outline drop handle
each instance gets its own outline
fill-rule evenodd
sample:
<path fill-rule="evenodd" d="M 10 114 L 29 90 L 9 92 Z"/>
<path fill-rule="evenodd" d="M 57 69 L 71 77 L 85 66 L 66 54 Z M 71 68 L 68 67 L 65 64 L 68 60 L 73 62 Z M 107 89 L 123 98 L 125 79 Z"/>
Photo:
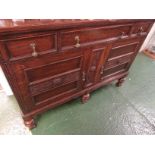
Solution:
<path fill-rule="evenodd" d="M 33 52 L 32 51 L 32 55 L 33 57 L 37 57 L 38 56 L 38 52 L 36 50 L 36 44 L 35 43 L 31 43 L 30 46 L 31 47 Z"/>
<path fill-rule="evenodd" d="M 101 69 L 100 74 L 103 75 L 104 70 L 104 66 L 102 66 Z"/>
<path fill-rule="evenodd" d="M 144 32 L 143 26 L 142 28 L 141 26 L 139 30 L 140 34 Z"/>
<path fill-rule="evenodd" d="M 84 72 L 82 72 L 82 81 L 86 81 L 86 73 Z"/>
<path fill-rule="evenodd" d="M 79 36 L 75 36 L 75 40 L 76 42 L 75 47 L 77 48 L 81 46 L 80 44 L 80 40 Z"/>
<path fill-rule="evenodd" d="M 125 32 L 121 32 L 121 38 L 125 37 Z"/>

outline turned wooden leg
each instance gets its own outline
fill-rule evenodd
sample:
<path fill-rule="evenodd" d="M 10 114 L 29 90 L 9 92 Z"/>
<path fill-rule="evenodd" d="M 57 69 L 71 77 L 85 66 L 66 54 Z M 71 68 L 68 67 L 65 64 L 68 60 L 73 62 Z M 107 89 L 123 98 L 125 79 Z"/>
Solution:
<path fill-rule="evenodd" d="M 33 117 L 29 117 L 27 118 L 23 118 L 25 126 L 29 128 L 30 129 L 32 129 L 36 127 L 36 125 L 35 121 Z"/>
<path fill-rule="evenodd" d="M 82 96 L 82 103 L 86 103 L 89 99 L 90 98 L 90 94 L 88 93 Z"/>
<path fill-rule="evenodd" d="M 117 87 L 123 86 L 122 85 L 125 80 L 125 78 L 122 78 L 118 79 L 118 80 L 116 84 Z"/>

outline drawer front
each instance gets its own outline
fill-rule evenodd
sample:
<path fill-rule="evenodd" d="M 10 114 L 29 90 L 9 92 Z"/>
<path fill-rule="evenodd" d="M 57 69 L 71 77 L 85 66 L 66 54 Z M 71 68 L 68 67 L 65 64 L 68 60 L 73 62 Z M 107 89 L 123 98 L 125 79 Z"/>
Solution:
<path fill-rule="evenodd" d="M 151 27 L 153 23 L 151 22 L 140 22 L 142 23 L 138 23 L 133 26 L 132 34 L 139 34 L 144 33 L 148 33 L 148 32 Z"/>
<path fill-rule="evenodd" d="M 35 56 L 33 55 L 34 51 L 37 52 L 38 55 L 41 54 L 53 52 L 55 52 L 57 48 L 57 43 L 56 34 L 54 33 L 49 33 L 47 34 L 38 35 L 32 36 L 26 36 L 13 39 L 9 39 L 4 41 L 4 43 L 6 50 L 8 54 L 9 59 L 20 59 Z"/>
<path fill-rule="evenodd" d="M 23 99 L 23 103 L 25 107 L 25 111 L 29 112 L 38 108 L 40 108 L 48 104 L 55 104 L 56 101 L 61 100 L 66 97 L 70 95 L 72 95 L 82 89 L 82 69 L 83 57 L 82 52 L 79 51 L 77 55 L 77 53 L 68 53 L 62 56 L 61 54 L 54 56 L 45 55 L 40 58 L 38 58 L 31 60 L 16 62 L 12 63 L 12 65 L 11 65 L 14 70 L 15 76 L 18 84 L 19 90 L 21 94 Z"/>
<path fill-rule="evenodd" d="M 128 53 L 130 54 L 126 54 L 126 55 L 115 58 L 108 59 L 108 60 L 105 66 L 105 69 L 109 69 L 120 65 L 131 61 L 132 57 L 132 54 Z"/>
<path fill-rule="evenodd" d="M 83 44 L 101 40 L 113 38 L 120 37 L 124 36 L 129 35 L 130 31 L 132 27 L 132 25 L 120 25 L 118 26 L 105 27 L 89 28 L 79 29 L 62 31 L 61 34 L 61 47 L 63 48 L 67 48 L 76 47 L 77 44 L 83 45 Z"/>

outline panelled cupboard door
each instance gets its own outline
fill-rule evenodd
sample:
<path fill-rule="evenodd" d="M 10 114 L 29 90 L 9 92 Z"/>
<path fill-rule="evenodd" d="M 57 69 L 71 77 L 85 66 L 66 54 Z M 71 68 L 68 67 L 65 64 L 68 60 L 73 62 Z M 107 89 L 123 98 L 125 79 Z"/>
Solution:
<path fill-rule="evenodd" d="M 126 40 L 118 41 L 112 44 L 108 52 L 107 51 L 107 56 L 102 63 L 101 70 L 101 75 L 100 79 L 103 80 L 117 75 L 128 71 L 130 65 L 135 57 L 137 52 L 138 52 L 138 48 L 139 48 L 143 39 L 144 38 L 136 38 L 134 39 L 130 39 Z M 106 58 L 106 62 L 105 60 Z"/>
<path fill-rule="evenodd" d="M 14 72 L 14 74 L 21 96 L 22 97 L 24 102 L 22 104 L 24 111 L 25 112 L 29 112 L 36 109 L 49 104 L 58 104 L 59 100 L 62 100 L 74 94 L 80 90 L 82 89 L 82 78 L 83 56 L 83 52 L 80 50 L 78 50 L 73 52 L 71 51 L 60 53 L 53 55 L 48 54 L 46 55 L 39 56 L 35 58 L 25 60 L 17 61 L 12 62 L 10 66 Z"/>
<path fill-rule="evenodd" d="M 107 46 L 104 46 L 99 44 L 97 45 L 93 46 L 95 47 L 91 47 L 87 50 L 89 51 L 85 51 L 84 56 L 84 63 L 85 61 L 84 68 L 84 72 L 85 76 L 84 87 L 88 87 L 91 86 L 97 82 L 99 77 L 100 71 L 101 62 L 103 62 L 108 51 L 106 50 L 108 50 Z"/>

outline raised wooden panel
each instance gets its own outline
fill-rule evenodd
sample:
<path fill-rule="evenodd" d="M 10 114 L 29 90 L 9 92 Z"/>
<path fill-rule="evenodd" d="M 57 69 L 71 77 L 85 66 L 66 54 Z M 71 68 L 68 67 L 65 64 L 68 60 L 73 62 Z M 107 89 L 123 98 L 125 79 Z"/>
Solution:
<path fill-rule="evenodd" d="M 52 76 L 54 76 L 61 73 L 66 72 L 70 70 L 76 69 L 81 67 L 81 57 L 78 57 L 69 59 L 65 60 L 59 61 L 53 63 L 47 64 L 40 66 L 35 66 L 29 69 L 27 69 L 25 70 L 27 77 L 29 81 L 30 82 L 31 82 L 43 79 L 44 78 L 48 78 Z"/>
<path fill-rule="evenodd" d="M 127 68 L 128 63 L 124 63 L 126 64 L 122 64 L 118 66 L 112 67 L 114 68 L 106 69 L 104 70 L 102 78 L 103 78 L 112 74 L 114 74 L 118 72 L 125 71 L 126 71 L 126 66 Z"/>
<path fill-rule="evenodd" d="M 68 93 L 69 92 L 75 92 L 73 93 L 77 92 L 78 89 L 79 91 L 78 87 L 78 83 L 76 82 L 71 82 L 73 83 L 69 83 L 64 85 L 60 87 L 55 88 L 57 89 L 46 91 L 48 92 L 43 93 L 39 95 L 34 96 L 33 98 L 35 102 L 36 105 L 41 104 L 43 104 L 48 101 L 49 102 L 56 98 L 62 99 L 62 96 Z"/>
<path fill-rule="evenodd" d="M 28 57 L 32 57 L 32 54 L 33 50 L 31 44 L 35 44 L 35 49 L 38 54 L 42 53 L 55 52 L 57 49 L 57 43 L 56 34 L 54 33 L 55 34 L 49 33 L 51 34 L 38 35 L 30 37 L 32 36 L 30 36 L 13 39 L 11 39 L 4 41 L 5 47 L 6 47 L 9 58 L 12 58 L 16 60 L 16 59 L 20 59 Z"/>
<path fill-rule="evenodd" d="M 109 69 L 117 66 L 131 61 L 132 57 L 132 53 L 131 55 L 130 53 L 122 56 L 109 59 L 108 60 L 105 66 L 105 69 Z"/>
<path fill-rule="evenodd" d="M 95 41 L 107 39 L 118 37 L 122 37 L 122 35 L 126 36 L 127 34 L 128 36 L 131 29 L 131 25 L 115 25 L 117 26 L 101 27 L 93 28 L 77 29 L 62 31 L 61 34 L 61 47 L 64 48 L 75 47 L 76 43 L 77 43 L 75 37 L 78 36 L 79 38 L 79 42 L 80 44 L 89 43 Z"/>
<path fill-rule="evenodd" d="M 119 46 L 115 47 L 112 47 L 111 52 L 110 50 L 109 58 L 112 58 L 127 54 L 128 53 L 134 53 L 134 52 L 137 47 L 139 43 L 140 42 L 132 42 L 134 43 L 124 44 L 126 45 L 123 44 Z"/>
<path fill-rule="evenodd" d="M 67 84 L 75 81 L 79 81 L 80 79 L 80 69 L 76 69 L 68 72 L 66 72 L 60 75 L 59 73 L 58 75 L 51 78 L 47 80 L 45 80 L 39 83 L 35 84 L 33 84 L 29 85 L 30 89 L 30 91 L 33 97 L 34 96 L 40 94 L 43 92 L 44 92 L 55 89 L 56 88 Z"/>
<path fill-rule="evenodd" d="M 104 47 L 97 49 L 92 49 L 91 53 L 90 62 L 88 68 L 86 72 L 87 73 L 86 77 L 87 76 L 85 84 L 85 86 L 88 86 L 86 87 L 93 85 L 95 83 L 95 79 L 98 73 L 97 73 L 100 61 L 100 60 L 102 56 L 105 51 L 106 48 Z"/>

